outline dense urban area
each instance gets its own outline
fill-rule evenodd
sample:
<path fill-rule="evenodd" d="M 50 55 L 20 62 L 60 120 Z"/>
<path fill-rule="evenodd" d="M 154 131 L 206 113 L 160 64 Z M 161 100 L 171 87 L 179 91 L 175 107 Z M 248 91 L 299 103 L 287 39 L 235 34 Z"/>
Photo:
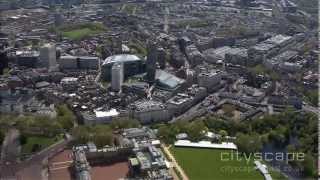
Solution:
<path fill-rule="evenodd" d="M 318 71 L 319 64 L 318 35 L 318 0 L 0 0 L 0 180 L 135 180 L 139 179 L 158 180 L 257 180 L 314 179 L 318 178 Z"/>

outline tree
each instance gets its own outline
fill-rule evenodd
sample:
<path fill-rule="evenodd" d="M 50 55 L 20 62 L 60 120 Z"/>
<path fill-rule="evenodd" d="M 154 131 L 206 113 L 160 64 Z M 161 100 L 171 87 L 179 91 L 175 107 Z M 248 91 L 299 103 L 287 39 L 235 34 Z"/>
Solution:
<path fill-rule="evenodd" d="M 20 144 L 23 145 L 27 143 L 27 136 L 23 134 L 21 134 L 19 140 L 20 140 Z"/>
<path fill-rule="evenodd" d="M 227 131 L 224 130 L 220 130 L 219 133 L 222 137 L 224 137 L 228 136 L 228 135 Z"/>
<path fill-rule="evenodd" d="M 319 94 L 318 89 L 316 90 L 311 90 L 307 91 L 306 95 L 308 100 L 310 101 L 313 106 L 318 106 L 319 104 L 318 99 L 319 101 Z"/>
<path fill-rule="evenodd" d="M 5 137 L 5 133 L 1 130 L 0 131 L 0 145 L 1 145 Z"/>
<path fill-rule="evenodd" d="M 107 125 L 97 125 L 90 129 L 90 133 L 92 134 L 92 139 L 94 143 L 95 143 L 97 147 L 102 147 L 108 145 L 112 145 L 113 139 L 112 129 Z"/>
<path fill-rule="evenodd" d="M 284 144 L 285 142 L 285 138 L 283 134 L 277 132 L 276 130 L 272 130 L 269 134 L 268 139 L 269 137 L 269 141 L 273 142 L 277 147 L 281 147 L 282 146 L 286 144 Z"/>
<path fill-rule="evenodd" d="M 224 112 L 226 116 L 231 117 L 234 115 L 235 107 L 232 105 L 228 104 L 224 104 L 223 106 L 222 104 L 222 109 Z"/>
<path fill-rule="evenodd" d="M 88 142 L 89 140 L 90 142 L 90 134 L 88 128 L 85 126 L 79 126 L 77 127 L 72 130 L 72 134 L 74 138 L 76 143 L 79 144 L 84 144 Z"/>
<path fill-rule="evenodd" d="M 256 134 L 245 134 L 239 133 L 238 135 L 237 133 L 237 138 L 235 142 L 238 148 L 238 151 L 243 153 L 250 154 L 248 153 L 260 152 L 260 151 L 262 148 L 262 143 L 260 137 Z"/>
<path fill-rule="evenodd" d="M 162 140 L 166 143 L 170 144 L 174 143 L 176 135 L 179 133 L 179 130 L 175 125 L 171 124 L 173 125 L 169 124 L 171 125 L 161 125 L 158 129 L 158 135 L 161 139 Z"/>
<path fill-rule="evenodd" d="M 314 157 L 309 153 L 308 152 L 305 156 L 304 161 L 303 160 L 302 165 L 304 170 L 304 174 L 309 177 L 316 177 L 317 175 L 317 170 L 316 161 Z"/>
<path fill-rule="evenodd" d="M 99 148 L 103 147 L 107 145 L 112 145 L 113 136 L 111 132 L 98 132 L 93 135 L 93 141 L 98 148 Z"/>
<path fill-rule="evenodd" d="M 204 136 L 206 131 L 207 131 L 207 129 L 204 123 L 202 122 L 204 121 L 199 120 L 197 121 L 195 121 L 189 124 L 188 127 L 187 134 L 188 134 L 190 139 L 193 141 L 197 141 L 201 140 Z"/>
<path fill-rule="evenodd" d="M 121 129 L 132 128 L 136 128 L 140 126 L 140 122 L 138 120 L 126 117 L 120 117 L 122 118 L 118 118 L 112 121 L 110 125 L 112 129 Z"/>
<path fill-rule="evenodd" d="M 112 127 L 111 129 L 110 126 L 106 125 L 97 125 L 95 126 L 79 126 L 75 128 L 72 130 L 72 134 L 75 140 L 75 143 L 78 144 L 85 144 L 89 142 L 89 141 L 93 141 L 96 145 L 99 148 L 103 147 L 107 145 L 112 145 L 114 137 L 113 139 Z"/>
<path fill-rule="evenodd" d="M 223 129 L 229 132 L 232 128 L 231 129 L 231 124 L 228 122 L 224 120 L 216 118 L 217 117 L 207 117 L 204 121 L 204 122 L 206 125 L 210 130 L 211 131 L 220 131 L 218 130 Z"/>
<path fill-rule="evenodd" d="M 66 130 L 70 130 L 74 125 L 75 120 L 76 122 L 76 117 L 73 113 L 67 106 L 68 105 L 60 105 L 56 107 L 57 111 L 57 120 L 62 127 L 62 128 Z"/>
<path fill-rule="evenodd" d="M 39 144 L 33 144 L 31 152 L 33 153 L 39 151 L 41 149 L 41 145 Z"/>

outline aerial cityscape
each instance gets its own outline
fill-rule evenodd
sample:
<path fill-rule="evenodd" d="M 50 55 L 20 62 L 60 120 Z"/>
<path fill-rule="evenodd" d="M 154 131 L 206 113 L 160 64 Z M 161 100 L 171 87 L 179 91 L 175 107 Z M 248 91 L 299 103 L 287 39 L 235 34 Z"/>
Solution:
<path fill-rule="evenodd" d="M 0 180 L 293 180 L 316 179 L 320 178 L 318 154 L 319 140 L 318 128 L 319 100 L 319 65 L 318 12 L 320 5 L 317 0 L 0 0 Z"/>

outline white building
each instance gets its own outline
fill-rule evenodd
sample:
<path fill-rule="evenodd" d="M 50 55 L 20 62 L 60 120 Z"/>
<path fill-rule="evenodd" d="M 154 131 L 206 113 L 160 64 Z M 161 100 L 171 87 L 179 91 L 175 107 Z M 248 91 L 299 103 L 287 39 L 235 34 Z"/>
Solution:
<path fill-rule="evenodd" d="M 117 63 L 112 66 L 112 80 L 111 84 L 112 90 L 116 91 L 118 91 L 116 92 L 121 91 L 122 83 L 123 85 L 124 75 L 123 68 L 123 64 L 119 63 Z"/>
<path fill-rule="evenodd" d="M 221 144 L 211 143 L 210 141 L 206 141 L 192 142 L 188 140 L 177 140 L 174 145 L 177 147 L 186 147 L 203 148 L 221 149 L 228 149 L 237 150 L 237 146 L 234 143 L 230 142 L 222 142 Z"/>
<path fill-rule="evenodd" d="M 94 114 L 83 113 L 82 116 L 83 116 L 84 124 L 89 125 L 101 124 L 105 124 L 110 123 L 113 119 L 114 118 L 118 117 L 121 114 L 115 109 L 111 109 L 107 111 L 99 110 L 94 110 Z"/>

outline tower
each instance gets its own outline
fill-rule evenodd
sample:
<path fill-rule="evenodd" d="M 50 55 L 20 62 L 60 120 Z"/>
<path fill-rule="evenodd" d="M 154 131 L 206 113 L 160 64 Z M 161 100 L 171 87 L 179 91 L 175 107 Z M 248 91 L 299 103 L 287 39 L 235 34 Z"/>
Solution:
<path fill-rule="evenodd" d="M 51 70 L 53 70 L 57 67 L 56 56 L 56 48 L 54 44 L 50 44 L 48 43 L 41 47 L 40 52 L 40 60 L 43 64 L 44 66 L 48 68 L 49 72 Z"/>
<path fill-rule="evenodd" d="M 146 69 L 147 72 L 146 79 L 149 82 L 154 82 L 155 78 L 156 68 L 156 64 L 158 56 L 158 54 L 156 44 L 155 42 L 149 42 L 147 46 L 147 52 Z"/>
<path fill-rule="evenodd" d="M 111 74 L 112 76 L 111 87 L 113 91 L 117 91 L 117 92 L 121 91 L 121 89 L 123 82 L 124 78 L 123 65 L 122 63 L 115 63 L 112 67 L 112 74 Z"/>
<path fill-rule="evenodd" d="M 167 57 L 166 52 L 163 48 L 159 48 L 157 49 L 158 53 L 158 60 L 157 58 L 160 68 L 161 69 L 165 69 L 166 65 L 166 55 Z"/>

